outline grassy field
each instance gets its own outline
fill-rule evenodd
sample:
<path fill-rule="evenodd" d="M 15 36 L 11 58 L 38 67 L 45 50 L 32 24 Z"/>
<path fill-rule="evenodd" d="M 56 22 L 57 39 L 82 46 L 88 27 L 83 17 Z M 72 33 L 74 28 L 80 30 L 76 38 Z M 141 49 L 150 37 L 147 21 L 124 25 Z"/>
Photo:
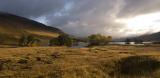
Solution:
<path fill-rule="evenodd" d="M 14 48 L 0 48 L 0 78 L 160 78 L 160 46 L 129 46 L 111 45 L 107 45 L 109 46 L 104 46 L 85 48 L 78 48 L 56 47 L 34 47 Z"/>

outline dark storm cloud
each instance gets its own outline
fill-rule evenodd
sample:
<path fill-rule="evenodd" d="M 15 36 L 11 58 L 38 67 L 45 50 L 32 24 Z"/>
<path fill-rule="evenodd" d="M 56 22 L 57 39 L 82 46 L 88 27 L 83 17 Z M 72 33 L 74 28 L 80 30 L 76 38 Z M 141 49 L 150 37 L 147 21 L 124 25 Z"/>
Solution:
<path fill-rule="evenodd" d="M 0 11 L 8 12 L 11 13 L 16 14 L 21 16 L 30 17 L 30 16 L 37 17 L 47 14 L 51 12 L 53 12 L 53 13 L 60 10 L 62 7 L 63 9 L 64 3 L 65 5 L 65 0 L 1 0 L 0 3 Z"/>
<path fill-rule="evenodd" d="M 100 33 L 108 35 L 112 33 L 107 32 L 109 31 L 113 33 L 112 34 L 116 35 L 117 34 L 113 32 L 115 31 L 118 32 L 117 30 L 121 28 L 122 26 L 115 24 L 114 23 L 115 15 L 117 14 L 117 10 L 120 5 L 118 4 L 120 4 L 118 0 L 100 0 L 102 1 L 96 0 L 84 0 L 78 1 L 74 0 L 72 5 L 73 7 L 68 11 L 66 12 L 69 14 L 65 15 L 67 13 L 65 12 L 61 12 L 62 16 L 54 16 L 52 20 L 48 23 L 50 24 L 54 23 L 55 24 L 59 23 L 57 24 L 63 27 L 60 28 L 64 29 L 64 31 L 68 32 L 68 33 L 82 36 L 91 34 L 96 33 Z M 64 13 L 64 17 L 63 15 Z"/>
<path fill-rule="evenodd" d="M 139 15 L 141 14 L 155 12 L 160 10 L 160 0 L 1 0 L 0 3 L 0 11 L 3 11 L 23 16 L 37 20 L 45 23 L 46 24 L 51 26 L 55 26 L 71 34 L 81 36 L 86 36 L 90 34 L 97 33 L 105 34 L 106 35 L 119 36 L 123 36 L 127 35 L 126 31 L 129 31 L 123 24 L 115 23 L 115 20 L 119 18 L 133 16 Z"/>

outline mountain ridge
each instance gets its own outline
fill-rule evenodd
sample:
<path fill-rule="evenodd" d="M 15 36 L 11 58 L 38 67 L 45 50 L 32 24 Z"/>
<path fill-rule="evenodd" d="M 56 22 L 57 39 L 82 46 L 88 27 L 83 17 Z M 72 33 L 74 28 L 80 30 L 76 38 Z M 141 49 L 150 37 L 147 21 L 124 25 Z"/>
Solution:
<path fill-rule="evenodd" d="M 156 32 L 158 33 L 146 34 L 138 37 L 138 38 L 143 40 L 144 41 L 159 42 L 160 42 L 160 32 Z"/>
<path fill-rule="evenodd" d="M 42 41 L 46 41 L 43 43 L 47 44 L 47 41 L 52 38 L 56 37 L 61 34 L 66 34 L 61 30 L 59 29 L 54 27 L 48 26 L 45 25 L 36 21 L 23 17 L 12 14 L 1 12 L 0 13 L 0 39 L 1 37 L 0 42 L 0 44 L 17 44 L 13 42 L 17 42 L 19 38 L 23 35 L 31 35 L 41 39 Z"/>

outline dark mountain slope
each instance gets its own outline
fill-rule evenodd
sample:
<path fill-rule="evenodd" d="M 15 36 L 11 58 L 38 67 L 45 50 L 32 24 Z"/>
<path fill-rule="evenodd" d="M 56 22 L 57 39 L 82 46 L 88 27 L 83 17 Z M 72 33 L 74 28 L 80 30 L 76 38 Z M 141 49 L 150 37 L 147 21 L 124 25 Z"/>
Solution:
<path fill-rule="evenodd" d="M 139 36 L 141 37 L 137 37 L 145 41 L 151 41 L 156 42 L 160 42 L 160 32 L 156 33 L 150 34 Z"/>
<path fill-rule="evenodd" d="M 48 40 L 52 38 L 56 37 L 61 34 L 65 34 L 65 33 L 58 29 L 53 27 L 50 27 L 35 21 L 22 17 L 14 15 L 7 13 L 0 12 L 0 44 L 17 44 L 18 39 L 23 35 L 31 35 L 41 39 L 43 43 L 47 44 Z"/>

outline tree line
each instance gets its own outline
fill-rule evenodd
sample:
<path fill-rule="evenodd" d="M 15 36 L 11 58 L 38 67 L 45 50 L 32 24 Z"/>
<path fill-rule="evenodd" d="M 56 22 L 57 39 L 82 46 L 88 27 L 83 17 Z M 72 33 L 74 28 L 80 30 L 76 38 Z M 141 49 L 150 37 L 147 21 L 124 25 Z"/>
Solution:
<path fill-rule="evenodd" d="M 80 40 L 75 38 L 69 35 L 61 34 L 63 35 L 59 35 L 58 37 L 50 39 L 48 43 L 49 43 L 49 46 L 66 46 L 70 47 L 74 45 L 73 44 L 80 42 L 82 41 Z M 82 40 L 86 43 L 89 43 L 89 46 L 101 46 L 109 44 L 109 42 L 113 41 L 112 40 L 112 36 L 106 36 L 99 34 L 93 34 L 89 36 L 88 36 L 86 40 L 87 41 Z M 34 37 L 36 36 L 30 36 L 32 35 L 27 36 L 23 35 L 19 40 L 19 46 L 25 47 L 29 46 L 28 47 L 36 46 L 43 40 L 39 40 L 41 39 Z M 125 44 L 131 44 L 131 42 L 134 42 L 136 44 L 142 44 L 143 42 L 143 40 L 134 38 L 135 39 L 131 39 L 127 38 L 125 41 Z"/>
<path fill-rule="evenodd" d="M 66 46 L 70 47 L 74 44 L 78 42 L 78 39 L 75 38 L 69 35 L 66 35 L 62 34 L 64 35 L 59 35 L 58 37 L 50 39 L 49 42 L 49 46 Z M 88 37 L 86 41 L 88 44 L 89 42 L 89 46 L 93 46 L 104 45 L 108 44 L 112 39 L 112 37 L 110 36 L 106 36 L 99 34 L 95 34 L 88 36 Z M 20 37 L 19 42 L 19 46 L 25 47 L 29 46 L 27 47 L 37 46 L 41 41 L 40 39 L 30 35 L 28 36 L 24 36 L 24 35 Z"/>

